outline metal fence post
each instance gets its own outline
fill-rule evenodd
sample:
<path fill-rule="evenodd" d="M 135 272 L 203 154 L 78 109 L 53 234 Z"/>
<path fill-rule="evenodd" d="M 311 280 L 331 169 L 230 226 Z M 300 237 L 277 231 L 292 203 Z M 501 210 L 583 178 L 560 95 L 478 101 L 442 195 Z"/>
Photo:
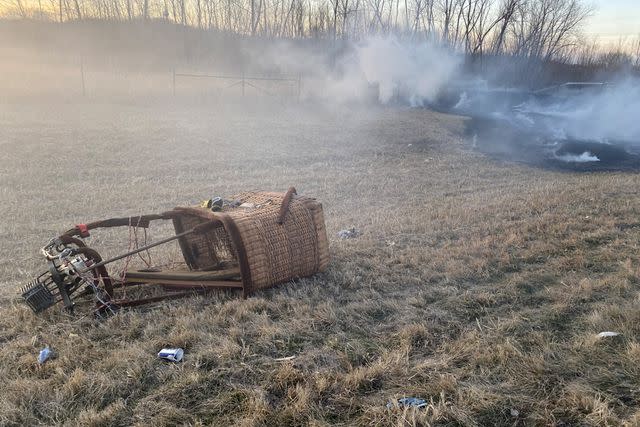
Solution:
<path fill-rule="evenodd" d="M 176 75 L 175 68 L 173 68 L 172 71 L 172 94 L 175 98 L 176 92 Z"/>
<path fill-rule="evenodd" d="M 83 97 L 86 96 L 85 77 L 84 68 L 83 57 L 81 54 L 80 59 L 80 67 L 81 81 L 82 95 Z"/>

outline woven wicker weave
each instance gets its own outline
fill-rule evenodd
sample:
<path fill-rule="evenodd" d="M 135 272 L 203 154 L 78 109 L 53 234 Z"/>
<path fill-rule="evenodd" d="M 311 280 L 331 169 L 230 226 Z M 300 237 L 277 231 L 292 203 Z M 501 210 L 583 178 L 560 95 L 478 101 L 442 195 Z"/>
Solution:
<path fill-rule="evenodd" d="M 248 192 L 231 197 L 248 207 L 235 207 L 225 206 L 221 212 L 212 212 L 206 208 L 175 208 L 180 214 L 173 218 L 176 234 L 207 221 L 217 221 L 215 227 L 203 233 L 186 235 L 179 240 L 184 257 L 190 268 L 203 270 L 212 269 L 221 264 L 240 264 L 244 293 L 248 295 L 255 291 L 297 278 L 309 276 L 325 269 L 329 261 L 328 243 L 321 204 L 312 198 L 293 195 L 284 214 L 282 224 L 279 223 L 284 200 L 286 208 L 286 193 Z"/>

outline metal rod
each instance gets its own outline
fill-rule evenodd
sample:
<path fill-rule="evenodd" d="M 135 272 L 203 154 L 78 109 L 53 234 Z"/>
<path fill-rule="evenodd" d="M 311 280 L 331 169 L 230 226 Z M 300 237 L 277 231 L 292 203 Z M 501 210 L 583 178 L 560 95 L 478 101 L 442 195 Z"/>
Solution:
<path fill-rule="evenodd" d="M 85 77 L 84 66 L 84 62 L 82 54 L 80 57 L 80 65 L 81 81 L 82 95 L 83 97 L 86 96 Z"/>
<path fill-rule="evenodd" d="M 243 284 L 239 281 L 223 280 L 196 281 L 186 280 L 158 279 L 127 278 L 126 278 L 123 286 L 133 286 L 138 284 L 157 285 L 166 285 L 178 288 L 243 288 Z"/>
<path fill-rule="evenodd" d="M 142 247 L 118 256 L 100 262 L 96 264 L 91 265 L 90 267 L 79 272 L 81 274 L 95 269 L 110 263 L 127 257 L 160 245 L 177 239 L 184 236 L 192 233 L 196 231 L 196 229 L 192 229 L 181 233 L 161 240 Z"/>
<path fill-rule="evenodd" d="M 124 275 L 127 280 L 137 279 L 146 280 L 175 280 L 198 281 L 206 281 L 230 279 L 236 277 L 240 277 L 240 268 L 233 268 L 231 269 L 205 272 L 201 271 L 175 271 L 177 270 L 151 272 L 134 270 L 125 272 Z"/>
<path fill-rule="evenodd" d="M 176 92 L 176 75 L 175 68 L 173 68 L 172 71 L 172 94 L 175 98 Z"/>
<path fill-rule="evenodd" d="M 189 291 L 170 294 L 159 296 L 133 300 L 126 299 L 116 300 L 112 300 L 109 305 L 120 307 L 129 307 L 142 305 L 150 303 L 159 302 L 169 299 L 176 299 L 184 297 L 194 296 L 194 295 L 206 292 L 206 289 L 194 289 Z M 103 305 L 94 310 L 97 311 L 107 306 Z"/>

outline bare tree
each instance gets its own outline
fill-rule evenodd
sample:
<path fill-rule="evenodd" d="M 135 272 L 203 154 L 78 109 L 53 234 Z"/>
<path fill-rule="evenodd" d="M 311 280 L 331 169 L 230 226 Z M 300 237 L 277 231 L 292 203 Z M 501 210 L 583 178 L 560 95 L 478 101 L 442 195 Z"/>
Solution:
<path fill-rule="evenodd" d="M 530 0 L 526 2 L 519 2 L 514 13 L 516 19 L 512 20 L 513 51 L 520 55 L 548 60 L 559 54 L 561 50 L 571 47 L 576 40 L 576 31 L 592 11 L 578 0 Z"/>
<path fill-rule="evenodd" d="M 13 0 L 13 5 L 19 17 L 24 18 L 28 17 L 27 16 L 25 7 L 22 1 L 23 0 Z"/>
<path fill-rule="evenodd" d="M 499 9 L 499 24 L 498 31 L 493 42 L 493 53 L 497 55 L 501 53 L 505 42 L 505 36 L 507 35 L 507 31 L 512 22 L 512 19 L 519 5 L 522 0 L 503 0 Z"/>

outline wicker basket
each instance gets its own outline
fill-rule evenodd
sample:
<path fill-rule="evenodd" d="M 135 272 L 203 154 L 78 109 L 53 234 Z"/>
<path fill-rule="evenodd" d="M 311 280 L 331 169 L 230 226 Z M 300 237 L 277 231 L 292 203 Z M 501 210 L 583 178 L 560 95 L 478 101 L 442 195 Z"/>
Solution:
<path fill-rule="evenodd" d="M 205 232 L 185 235 L 178 240 L 188 267 L 195 270 L 214 270 L 225 266 L 240 265 L 244 296 L 249 295 L 257 290 L 271 287 L 276 284 L 312 275 L 325 269 L 329 261 L 328 243 L 324 222 L 322 205 L 314 199 L 295 195 L 295 189 L 287 193 L 255 192 L 242 193 L 231 198 L 240 206 L 225 206 L 221 212 L 213 212 L 209 209 L 198 207 L 179 207 L 174 210 L 173 220 L 176 235 L 203 223 L 213 221 L 214 225 Z"/>

